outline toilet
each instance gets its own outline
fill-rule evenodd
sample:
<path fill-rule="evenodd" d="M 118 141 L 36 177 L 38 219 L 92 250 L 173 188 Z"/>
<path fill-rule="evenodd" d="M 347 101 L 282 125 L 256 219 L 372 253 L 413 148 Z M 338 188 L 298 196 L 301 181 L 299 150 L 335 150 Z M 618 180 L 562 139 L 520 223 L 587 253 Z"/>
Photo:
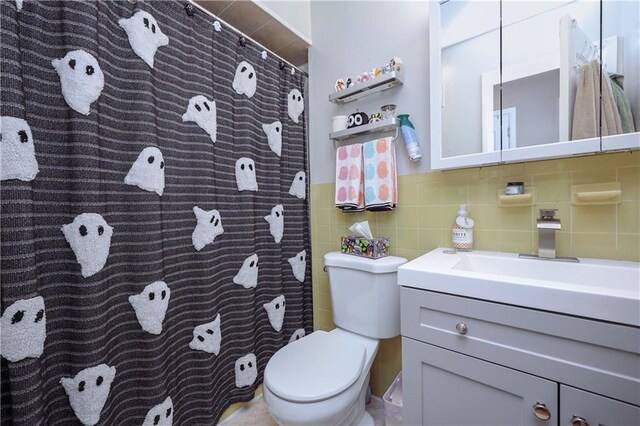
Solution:
<path fill-rule="evenodd" d="M 370 369 L 378 349 L 379 339 L 391 338 L 400 335 L 400 288 L 397 284 L 397 268 L 408 260 L 400 257 L 391 256 L 374 260 L 335 252 L 325 254 L 324 262 L 329 279 L 334 323 L 338 327 L 329 332 L 319 330 L 287 345 L 274 354 L 265 368 L 263 394 L 270 414 L 281 425 L 373 425 L 373 419 L 365 410 L 365 398 L 370 376 Z"/>

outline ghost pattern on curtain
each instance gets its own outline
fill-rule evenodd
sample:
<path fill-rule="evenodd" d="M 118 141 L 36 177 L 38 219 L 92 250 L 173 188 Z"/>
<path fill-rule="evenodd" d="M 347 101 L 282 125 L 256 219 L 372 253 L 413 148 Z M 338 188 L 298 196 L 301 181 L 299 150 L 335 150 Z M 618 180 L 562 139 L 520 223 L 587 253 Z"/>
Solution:
<path fill-rule="evenodd" d="M 42 356 L 46 337 L 45 299 L 37 296 L 15 301 L 5 309 L 0 319 L 2 326 L 0 354 L 11 363 Z M 96 56 L 84 50 L 69 50 L 62 58 L 52 58 L 51 64 L 58 76 L 61 97 L 70 109 L 81 115 L 90 115 L 92 106 L 99 100 L 105 85 L 105 75 Z M 79 213 L 71 222 L 61 226 L 61 230 L 80 267 L 80 274 L 87 279 L 101 272 L 107 264 L 114 230 L 100 213 Z M 73 412 L 83 425 L 90 426 L 98 423 L 116 377 L 116 367 L 104 364 L 82 368 L 74 377 L 60 377 L 60 384 L 66 393 Z M 26 120 L 18 117 L 2 116 L 0 122 L 2 141 L 0 145 L 0 180 L 33 181 L 39 172 L 32 129 Z M 169 39 L 161 30 L 157 20 L 148 12 L 140 10 L 131 16 L 120 19 L 117 23 L 126 33 L 130 49 L 152 69 L 158 65 L 155 60 L 158 49 L 169 44 Z M 165 281 L 154 281 L 127 298 L 142 331 L 154 335 L 161 335 L 172 292 Z M 165 159 L 159 147 L 149 146 L 142 148 L 123 178 L 123 184 L 162 196 L 165 189 Z M 215 143 L 217 139 L 217 116 L 215 100 L 202 94 L 191 97 L 181 118 L 183 122 L 195 123 Z M 192 242 L 196 251 L 201 251 L 224 233 L 221 214 L 216 210 L 206 210 L 193 206 L 196 224 L 192 234 Z M 217 314 L 212 321 L 194 326 L 189 348 L 217 356 L 223 343 L 221 315 Z M 244 59 L 236 67 L 231 89 L 250 100 L 259 89 L 258 76 L 253 65 Z M 235 174 L 238 191 L 258 191 L 258 176 L 254 159 L 242 157 L 235 162 Z M 235 386 L 239 388 L 253 385 L 257 378 L 257 359 L 254 353 L 249 353 L 235 360 Z M 258 285 L 258 255 L 253 253 L 244 260 L 233 279 L 233 283 L 249 291 Z M 174 408 L 171 397 L 167 396 L 163 401 L 149 408 L 142 424 L 171 426 L 173 422 Z M 282 331 L 285 318 L 286 297 L 282 294 L 263 304 L 270 326 L 278 333 Z M 283 204 L 276 204 L 264 218 L 275 244 L 281 243 L 285 230 Z M 269 149 L 279 158 L 282 154 L 283 122 L 277 120 L 262 125 Z M 304 102 L 301 92 L 294 88 L 287 95 L 287 116 L 297 124 L 304 110 Z M 304 283 L 306 267 L 306 251 L 302 250 L 288 259 L 294 279 Z M 300 171 L 294 176 L 289 191 L 290 195 L 300 199 L 306 199 L 306 172 Z M 305 328 L 299 328 L 289 337 L 288 344 L 305 337 Z M 16 0 L 17 11 L 21 10 L 24 2 Z"/>

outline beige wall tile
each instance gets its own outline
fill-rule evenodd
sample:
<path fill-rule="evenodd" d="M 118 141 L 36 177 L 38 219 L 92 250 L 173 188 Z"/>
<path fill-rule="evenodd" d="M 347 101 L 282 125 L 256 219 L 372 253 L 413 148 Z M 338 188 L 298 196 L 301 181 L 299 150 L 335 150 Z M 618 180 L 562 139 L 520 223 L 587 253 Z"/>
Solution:
<path fill-rule="evenodd" d="M 442 204 L 442 183 L 426 183 L 424 184 L 417 184 L 417 189 L 418 205 L 423 206 L 430 206 L 434 205 L 438 206 Z"/>
<path fill-rule="evenodd" d="M 498 250 L 500 251 L 516 253 L 534 253 L 533 240 L 533 232 L 521 231 L 514 231 L 498 230 Z"/>
<path fill-rule="evenodd" d="M 494 205 L 497 204 L 497 189 L 499 189 L 499 178 L 487 178 L 485 179 L 479 179 L 474 182 L 471 182 L 469 186 L 469 202 L 471 205 L 488 204 Z"/>
<path fill-rule="evenodd" d="M 500 230 L 519 231 L 532 231 L 535 226 L 534 216 L 532 207 L 523 206 L 525 207 L 518 207 L 498 208 L 498 218 Z"/>
<path fill-rule="evenodd" d="M 441 229 L 418 229 L 418 248 L 424 251 L 425 253 L 434 249 L 438 247 L 442 246 L 442 233 Z"/>
<path fill-rule="evenodd" d="M 617 205 L 617 232 L 622 233 L 640 233 L 640 201 L 624 201 Z"/>
<path fill-rule="evenodd" d="M 584 232 L 591 233 L 595 232 L 616 233 L 616 205 L 579 205 L 572 207 L 572 230 L 575 232 Z"/>
<path fill-rule="evenodd" d="M 600 183 L 609 182 L 614 182 L 616 179 L 616 168 L 609 168 L 607 169 L 598 169 L 575 171 L 571 173 L 571 185 L 580 184 Z"/>
<path fill-rule="evenodd" d="M 617 242 L 617 254 L 616 259 L 628 261 L 632 261 L 636 262 L 640 261 L 640 234 L 619 234 Z"/>
<path fill-rule="evenodd" d="M 576 257 L 601 258 L 611 259 L 616 257 L 616 235 L 611 233 L 580 233 L 574 232 L 572 235 L 572 255 Z"/>
<path fill-rule="evenodd" d="M 640 200 L 640 167 L 625 167 L 617 169 L 617 180 L 621 182 L 622 194 L 622 200 Z"/>
<path fill-rule="evenodd" d="M 531 185 L 536 188 L 536 194 L 537 202 L 566 202 L 570 201 L 570 189 L 571 175 L 567 172 L 560 172 L 541 175 L 533 175 L 531 179 Z"/>

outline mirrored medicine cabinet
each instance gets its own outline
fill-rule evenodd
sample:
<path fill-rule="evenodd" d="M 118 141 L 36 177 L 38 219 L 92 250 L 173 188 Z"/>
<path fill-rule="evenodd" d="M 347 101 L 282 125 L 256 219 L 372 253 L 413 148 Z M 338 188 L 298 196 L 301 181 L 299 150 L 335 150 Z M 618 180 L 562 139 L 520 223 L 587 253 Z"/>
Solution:
<path fill-rule="evenodd" d="M 580 155 L 610 151 L 640 149 L 640 2 L 619 0 L 525 1 L 511 0 L 493 1 L 450 0 L 430 2 L 429 28 L 431 136 L 431 169 L 448 169 Z"/>

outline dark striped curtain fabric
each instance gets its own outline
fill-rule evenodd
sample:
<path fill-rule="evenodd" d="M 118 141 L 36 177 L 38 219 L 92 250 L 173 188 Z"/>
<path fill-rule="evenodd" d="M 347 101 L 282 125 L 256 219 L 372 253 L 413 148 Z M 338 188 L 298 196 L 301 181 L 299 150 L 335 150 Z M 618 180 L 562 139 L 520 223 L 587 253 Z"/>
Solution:
<path fill-rule="evenodd" d="M 251 400 L 270 356 L 290 341 L 312 331 L 312 315 L 306 131 L 303 107 L 306 76 L 279 67 L 279 61 L 251 43 L 241 47 L 238 34 L 199 11 L 189 17 L 183 1 L 1 1 L 1 183 L 2 425 L 212 425 L 230 403 Z"/>

